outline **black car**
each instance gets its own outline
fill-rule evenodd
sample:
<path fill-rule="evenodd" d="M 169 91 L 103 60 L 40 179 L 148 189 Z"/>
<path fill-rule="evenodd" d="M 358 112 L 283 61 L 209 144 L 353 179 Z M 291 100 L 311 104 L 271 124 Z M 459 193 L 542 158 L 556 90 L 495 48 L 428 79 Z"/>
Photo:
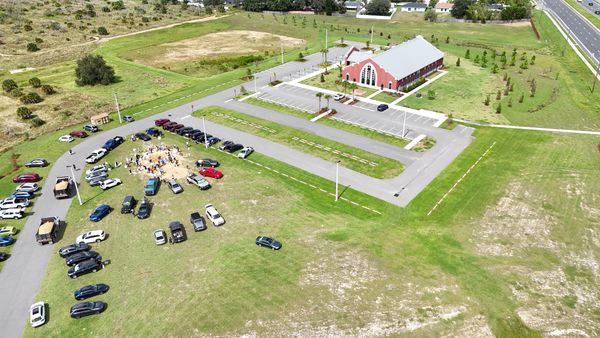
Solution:
<path fill-rule="evenodd" d="M 263 236 L 258 236 L 256 239 L 256 245 L 259 246 L 270 248 L 274 250 L 280 250 L 282 246 L 280 242 L 269 237 Z"/>
<path fill-rule="evenodd" d="M 121 214 L 123 214 L 132 213 L 135 208 L 137 204 L 137 200 L 132 196 L 130 195 L 125 197 L 122 203 Z"/>
<path fill-rule="evenodd" d="M 44 159 L 33 159 L 25 164 L 26 167 L 44 167 L 48 165 L 48 162 Z"/>
<path fill-rule="evenodd" d="M 162 135 L 162 132 L 156 128 L 153 127 L 146 130 L 146 134 L 151 135 L 149 136 L 157 137 Z"/>
<path fill-rule="evenodd" d="M 230 141 L 224 141 L 219 147 L 220 150 L 224 150 L 229 147 L 235 144 L 234 142 Z"/>
<path fill-rule="evenodd" d="M 64 258 L 70 255 L 78 252 L 87 251 L 91 249 L 91 246 L 85 243 L 75 243 L 77 244 L 72 244 L 62 247 L 59 251 L 59 255 Z"/>
<path fill-rule="evenodd" d="M 183 224 L 177 221 L 174 221 L 169 224 L 169 228 L 171 232 L 173 242 L 175 243 L 179 243 L 185 241 L 186 239 L 185 228 L 184 230 Z"/>
<path fill-rule="evenodd" d="M 200 132 L 193 133 L 189 136 L 190 138 L 198 143 L 203 143 L 204 141 L 204 132 L 200 131 Z"/>
<path fill-rule="evenodd" d="M 140 205 L 140 207 L 137 214 L 137 218 L 140 219 L 145 219 L 149 217 L 151 212 L 151 205 L 150 201 L 144 198 L 144 199 Z"/>
<path fill-rule="evenodd" d="M 99 255 L 98 257 L 90 259 L 84 261 L 79 263 L 72 267 L 67 271 L 67 275 L 71 278 L 76 278 L 85 274 L 98 271 L 98 270 L 102 269 L 101 258 Z"/>
<path fill-rule="evenodd" d="M 173 131 L 178 135 L 182 135 L 186 132 L 187 132 L 194 129 L 191 127 L 184 127 L 186 126 L 179 128 Z"/>
<path fill-rule="evenodd" d="M 105 293 L 109 290 L 109 286 L 105 284 L 94 284 L 92 285 L 88 285 L 83 287 L 79 289 L 74 292 L 74 298 L 77 300 L 81 300 L 89 298 L 94 296 L 101 295 Z"/>
<path fill-rule="evenodd" d="M 379 106 L 378 104 L 377 111 L 382 112 L 388 109 L 390 107 L 386 104 L 380 104 Z"/>
<path fill-rule="evenodd" d="M 186 137 L 190 139 L 194 140 L 201 135 L 203 136 L 204 134 L 203 132 L 197 129 L 195 129 L 183 135 Z"/>
<path fill-rule="evenodd" d="M 140 139 L 143 141 L 150 141 L 151 139 L 152 138 L 145 133 L 137 133 L 133 136 L 135 136 L 135 138 Z"/>
<path fill-rule="evenodd" d="M 183 132 L 183 136 L 187 138 L 191 138 L 190 136 L 193 134 L 200 132 L 202 132 L 200 130 L 196 129 L 191 128 L 193 129 L 189 130 Z"/>
<path fill-rule="evenodd" d="M 207 141 L 209 144 L 210 145 L 216 144 L 217 143 L 221 141 L 222 140 L 217 137 L 213 136 L 212 136 L 208 138 Z"/>
<path fill-rule="evenodd" d="M 195 212 L 190 215 L 190 221 L 195 231 L 201 231 L 206 229 L 207 228 L 203 218 L 198 212 Z"/>
<path fill-rule="evenodd" d="M 234 144 L 226 149 L 227 152 L 232 153 L 233 153 L 244 148 L 245 147 L 241 144 Z"/>
<path fill-rule="evenodd" d="M 217 167 L 219 166 L 219 162 L 213 159 L 210 159 L 206 158 L 208 159 L 203 159 L 196 161 L 196 166 L 199 167 Z"/>
<path fill-rule="evenodd" d="M 9 258 L 9 254 L 7 253 L 0 253 L 0 261 L 4 261 L 8 259 Z"/>
<path fill-rule="evenodd" d="M 93 251 L 82 251 L 70 255 L 66 257 L 66 262 L 65 260 L 66 265 L 71 266 L 72 266 L 79 263 L 89 259 L 96 259 L 101 260 L 101 258 L 97 252 Z"/>
<path fill-rule="evenodd" d="M 75 319 L 90 315 L 102 313 L 106 308 L 107 304 L 100 301 L 95 302 L 85 302 L 76 304 L 71 307 L 70 312 L 70 316 Z"/>

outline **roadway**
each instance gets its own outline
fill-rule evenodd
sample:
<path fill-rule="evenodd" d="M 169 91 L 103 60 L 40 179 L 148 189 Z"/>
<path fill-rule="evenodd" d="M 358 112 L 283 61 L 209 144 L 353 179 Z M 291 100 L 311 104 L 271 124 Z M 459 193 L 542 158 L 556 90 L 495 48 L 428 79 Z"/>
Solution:
<path fill-rule="evenodd" d="M 237 86 L 166 111 L 116 128 L 91 135 L 73 147 L 74 154 L 65 153 L 55 161 L 42 186 L 41 193 L 36 199 L 17 241 L 14 245 L 11 256 L 0 273 L 0 298 L 2 302 L 0 313 L 2 320 L 2 337 L 20 337 L 28 320 L 29 306 L 40 299 L 36 298 L 51 255 L 56 254 L 59 246 L 49 245 L 41 247 L 34 240 L 40 218 L 50 216 L 57 216 L 64 220 L 73 199 L 56 200 L 52 194 L 55 177 L 71 174 L 68 166 L 76 164 L 76 179 L 81 181 L 85 165 L 85 157 L 94 150 L 102 146 L 106 139 L 118 136 L 126 136 L 152 126 L 155 118 L 167 118 L 200 128 L 200 120 L 189 116 L 191 107 L 196 110 L 209 106 L 226 106 L 253 115 L 263 113 L 261 117 L 281 122 L 284 114 L 230 102 L 235 90 L 240 92 Z M 400 176 L 387 180 L 378 180 L 343 167 L 340 171 L 340 183 L 400 206 L 405 206 L 419 193 L 472 142 L 471 128 L 460 127 L 452 131 L 443 131 L 444 139 L 439 140 L 433 148 L 422 154 L 411 155 L 403 149 L 314 123 L 312 132 L 349 145 L 401 160 L 409 164 Z M 207 122 L 207 130 L 212 134 L 233 139 L 254 147 L 257 151 L 333 181 L 335 164 L 248 133 Z M 312 67 L 320 62 L 320 54 L 310 55 L 306 63 L 290 62 L 258 74 L 256 86 L 264 89 L 273 77 L 290 77 L 304 67 Z M 335 58 L 342 56 L 346 49 L 332 48 L 330 55 Z M 60 246 L 71 243 L 74 239 L 67 238 L 60 241 Z M 254 81 L 243 84 L 247 89 L 251 89 Z M 291 119 L 285 124 L 292 125 L 298 121 Z M 301 128 L 309 128 L 305 120 Z"/>
<path fill-rule="evenodd" d="M 600 30 L 594 26 L 585 18 L 568 4 L 561 0 L 537 0 L 538 4 L 543 8 L 551 10 L 563 25 L 566 26 L 568 34 L 574 39 L 581 48 L 594 62 L 594 66 L 597 66 L 600 60 Z M 586 4 L 592 0 L 583 0 Z M 597 9 L 600 10 L 600 3 Z"/>

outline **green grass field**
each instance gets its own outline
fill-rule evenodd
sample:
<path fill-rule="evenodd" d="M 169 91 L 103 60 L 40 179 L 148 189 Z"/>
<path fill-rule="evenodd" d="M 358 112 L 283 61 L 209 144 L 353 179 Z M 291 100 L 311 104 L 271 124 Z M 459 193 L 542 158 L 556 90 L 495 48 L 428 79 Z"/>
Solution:
<path fill-rule="evenodd" d="M 319 75 L 309 78 L 301 82 L 301 83 L 319 88 L 327 89 L 341 93 L 345 93 L 351 96 L 351 91 L 347 87 L 345 90 L 340 78 L 339 71 L 335 70 L 331 70 L 327 75 L 323 75 L 325 81 L 321 83 L 321 76 Z M 360 85 L 355 91 L 355 96 L 362 97 L 366 97 L 376 92 L 376 89 L 365 87 Z"/>

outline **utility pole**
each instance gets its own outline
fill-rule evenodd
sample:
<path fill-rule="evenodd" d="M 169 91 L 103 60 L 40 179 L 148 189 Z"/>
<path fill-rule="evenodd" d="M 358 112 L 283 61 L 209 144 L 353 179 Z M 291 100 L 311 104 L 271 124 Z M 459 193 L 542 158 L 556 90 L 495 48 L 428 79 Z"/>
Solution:
<path fill-rule="evenodd" d="M 328 47 L 328 31 L 326 28 L 325 34 L 326 32 L 325 36 L 326 34 L 325 39 L 326 37 L 325 49 L 329 48 Z"/>
<path fill-rule="evenodd" d="M 206 127 L 205 124 L 205 119 L 203 115 L 202 118 L 203 128 L 204 134 L 205 146 L 206 150 L 208 148 L 207 133 Z"/>
<path fill-rule="evenodd" d="M 283 44 L 281 44 L 281 64 L 285 63 L 284 62 L 284 51 Z"/>
<path fill-rule="evenodd" d="M 120 107 L 118 102 L 118 98 L 116 92 L 113 92 L 114 97 L 118 114 L 119 122 L 121 125 L 122 121 L 120 110 Z"/>
<path fill-rule="evenodd" d="M 254 92 L 257 93 L 257 78 L 256 74 L 253 75 L 254 79 L 254 90 L 255 88 Z"/>
<path fill-rule="evenodd" d="M 371 27 L 371 31 L 370 44 L 374 43 L 373 42 L 373 34 L 374 26 Z"/>
<path fill-rule="evenodd" d="M 596 82 L 599 75 L 600 67 L 600 61 L 598 61 L 598 63 L 596 67 L 596 71 L 594 75 L 594 80 L 592 85 L 591 92 L 594 93 Z M 595 59 L 595 54 L 593 54 L 593 59 Z"/>
<path fill-rule="evenodd" d="M 339 165 L 340 161 L 338 160 L 336 163 L 336 170 L 335 187 L 335 201 L 338 201 L 339 197 Z"/>
<path fill-rule="evenodd" d="M 77 181 L 76 181 L 74 173 L 73 165 L 69 165 L 71 166 L 66 166 L 70 168 L 72 176 L 73 183 L 75 187 L 77 196 L 78 198 L 79 204 L 82 205 L 82 202 L 80 194 L 78 187 Z"/>

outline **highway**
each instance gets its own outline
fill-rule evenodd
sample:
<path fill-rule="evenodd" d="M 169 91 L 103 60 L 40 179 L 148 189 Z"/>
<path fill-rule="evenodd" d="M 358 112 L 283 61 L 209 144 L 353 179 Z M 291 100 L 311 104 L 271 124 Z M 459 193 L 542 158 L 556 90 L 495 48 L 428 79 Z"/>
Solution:
<path fill-rule="evenodd" d="M 567 29 L 567 33 L 571 36 L 586 54 L 593 60 L 596 67 L 600 60 L 600 31 L 574 9 L 567 4 L 562 0 L 538 0 L 537 3 L 544 9 L 550 10 Z M 594 0 L 585 0 L 586 3 Z M 600 10 L 600 4 L 598 4 L 598 10 Z"/>

